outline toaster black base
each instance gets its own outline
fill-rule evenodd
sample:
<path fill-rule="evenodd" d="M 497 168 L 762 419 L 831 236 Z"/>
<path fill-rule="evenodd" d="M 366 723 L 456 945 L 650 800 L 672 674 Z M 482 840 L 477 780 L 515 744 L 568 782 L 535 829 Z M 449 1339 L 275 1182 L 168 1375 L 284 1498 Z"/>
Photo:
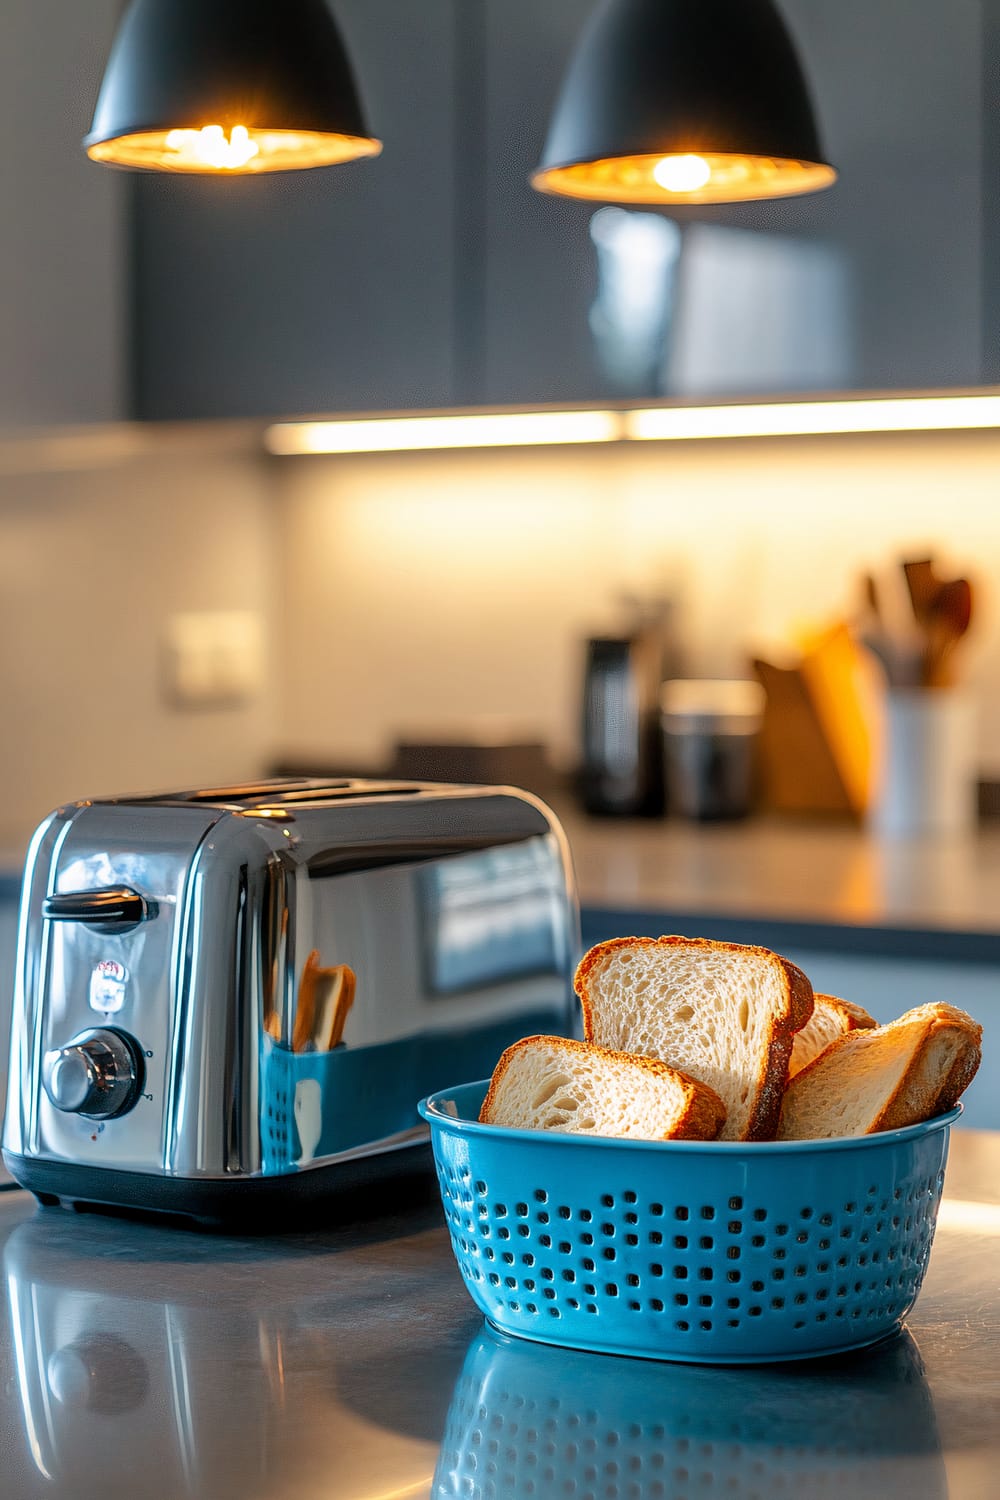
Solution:
<path fill-rule="evenodd" d="M 362 1218 L 377 1217 L 438 1198 L 431 1146 L 423 1141 L 380 1154 L 275 1177 L 228 1180 L 177 1179 L 27 1158 L 4 1151 L 3 1158 L 10 1174 L 45 1207 L 56 1207 L 182 1222 L 186 1227 L 270 1235 L 304 1227 L 343 1224 Z"/>

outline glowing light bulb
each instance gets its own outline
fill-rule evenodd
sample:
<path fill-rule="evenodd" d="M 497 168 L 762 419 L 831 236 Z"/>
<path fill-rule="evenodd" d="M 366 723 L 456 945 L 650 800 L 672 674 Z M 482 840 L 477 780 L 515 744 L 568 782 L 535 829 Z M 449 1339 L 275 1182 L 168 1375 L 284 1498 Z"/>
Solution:
<path fill-rule="evenodd" d="M 167 148 L 185 162 L 208 170 L 231 171 L 242 171 L 260 152 L 260 145 L 250 137 L 248 129 L 242 125 L 234 126 L 229 138 L 220 125 L 209 125 L 200 130 L 176 129 L 169 132 L 166 138 Z"/>
<path fill-rule="evenodd" d="M 710 165 L 703 157 L 695 154 L 683 154 L 664 157 L 653 169 L 653 176 L 658 185 L 668 192 L 677 193 L 693 192 L 707 185 L 711 178 L 712 172 Z"/>

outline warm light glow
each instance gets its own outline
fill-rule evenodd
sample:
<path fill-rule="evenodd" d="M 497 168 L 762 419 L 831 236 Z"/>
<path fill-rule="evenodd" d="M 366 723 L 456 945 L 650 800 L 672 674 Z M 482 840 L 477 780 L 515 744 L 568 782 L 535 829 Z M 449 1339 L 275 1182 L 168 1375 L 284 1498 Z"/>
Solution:
<path fill-rule="evenodd" d="M 199 127 L 137 133 L 88 146 L 88 156 L 101 163 L 157 171 L 191 173 L 262 173 L 319 167 L 380 154 L 382 144 L 374 139 L 308 131 L 268 130 L 235 124 L 228 133 L 220 123 Z"/>
<path fill-rule="evenodd" d="M 653 178 L 666 191 L 671 194 L 688 193 L 703 188 L 709 181 L 712 175 L 712 170 L 708 162 L 701 156 L 692 154 L 684 155 L 669 155 L 660 160 L 653 169 Z"/>
<path fill-rule="evenodd" d="M 260 152 L 260 144 L 251 138 L 245 126 L 234 126 L 229 139 L 220 125 L 211 125 L 198 130 L 173 130 L 167 134 L 166 147 L 198 169 L 242 171 Z"/>
<path fill-rule="evenodd" d="M 273 455 L 288 456 L 633 441 L 686 441 L 797 436 L 988 429 L 1000 427 L 1000 395 L 984 394 L 835 400 L 693 407 L 661 407 L 642 409 L 480 413 L 279 423 L 266 430 L 265 445 Z"/>
<path fill-rule="evenodd" d="M 268 429 L 265 440 L 268 450 L 275 455 L 301 455 L 512 446 L 527 446 L 609 442 L 621 437 L 620 414 L 607 411 L 557 411 L 545 412 L 479 414 L 278 424 Z"/>
<path fill-rule="evenodd" d="M 834 184 L 837 174 L 831 166 L 801 160 L 714 153 L 665 155 L 661 153 L 608 158 L 547 169 L 537 172 L 531 182 L 537 190 L 575 198 L 626 203 L 720 203 L 776 198 L 812 192 Z"/>
<path fill-rule="evenodd" d="M 1000 1205 L 964 1200 L 946 1199 L 941 1202 L 938 1221 L 940 1227 L 946 1230 L 979 1235 L 1000 1235 Z"/>
<path fill-rule="evenodd" d="M 835 434 L 976 429 L 1000 426 L 1000 396 L 992 395 L 886 398 L 704 407 L 664 407 L 624 412 L 624 436 L 633 440 L 697 440 Z"/>
<path fill-rule="evenodd" d="M 426 1477 L 390 1491 L 386 1491 L 366 1498 L 366 1500 L 412 1500 L 416 1500 L 416 1496 L 427 1497 L 430 1493 L 430 1488 L 433 1484 L 434 1477 L 432 1473 Z"/>

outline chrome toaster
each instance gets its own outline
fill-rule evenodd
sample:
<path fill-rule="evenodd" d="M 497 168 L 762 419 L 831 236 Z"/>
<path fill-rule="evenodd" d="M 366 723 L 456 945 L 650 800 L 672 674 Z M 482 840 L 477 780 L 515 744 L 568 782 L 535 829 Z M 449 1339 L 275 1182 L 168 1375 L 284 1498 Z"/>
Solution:
<path fill-rule="evenodd" d="M 504 1047 L 529 1032 L 571 1032 L 571 977 L 579 949 L 579 918 L 566 842 L 555 818 L 536 798 L 512 789 L 408 783 L 298 780 L 79 803 L 60 808 L 39 827 L 29 849 L 21 897 L 4 1158 L 11 1173 L 43 1203 L 103 1205 L 180 1214 L 211 1223 L 274 1219 L 274 1211 L 324 1201 L 331 1192 L 416 1159 L 398 1154 L 426 1140 L 415 1106 L 424 1093 L 489 1074 Z"/>

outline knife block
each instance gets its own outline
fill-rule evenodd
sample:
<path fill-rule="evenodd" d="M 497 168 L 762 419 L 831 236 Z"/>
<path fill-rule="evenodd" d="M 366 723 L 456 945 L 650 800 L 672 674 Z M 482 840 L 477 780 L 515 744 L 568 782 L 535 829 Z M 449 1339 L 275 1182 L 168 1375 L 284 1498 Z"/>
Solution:
<path fill-rule="evenodd" d="M 863 818 L 872 802 L 881 742 L 881 690 L 876 666 L 864 649 L 856 644 L 845 626 L 835 626 L 813 640 L 795 665 L 785 667 L 757 658 L 752 665 L 767 695 L 760 742 L 762 792 L 767 807 L 778 812 L 815 813 Z"/>

